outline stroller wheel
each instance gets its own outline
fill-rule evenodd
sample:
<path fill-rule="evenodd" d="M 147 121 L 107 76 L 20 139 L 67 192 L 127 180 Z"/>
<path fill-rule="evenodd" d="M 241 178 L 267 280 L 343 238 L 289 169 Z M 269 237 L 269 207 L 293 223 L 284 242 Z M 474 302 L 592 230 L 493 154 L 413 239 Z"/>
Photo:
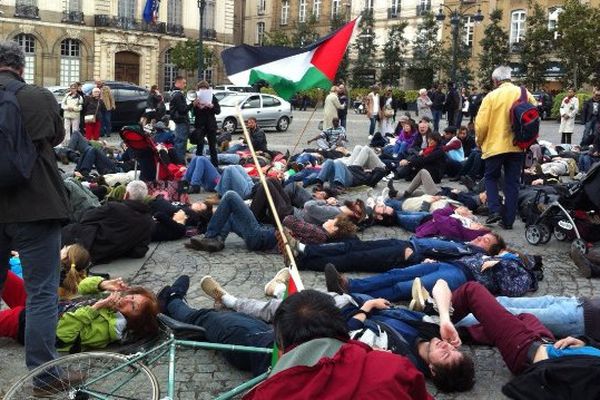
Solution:
<path fill-rule="evenodd" d="M 549 226 L 545 224 L 540 224 L 536 226 L 538 226 L 540 230 L 541 236 L 540 244 L 544 244 L 548 243 L 552 236 L 552 232 Z"/>
<path fill-rule="evenodd" d="M 560 229 L 556 229 L 554 232 L 554 236 L 555 236 L 557 240 L 562 241 L 566 241 L 568 240 L 568 236 L 566 232 Z"/>
<path fill-rule="evenodd" d="M 571 244 L 571 249 L 575 249 L 579 250 L 582 254 L 586 254 L 587 252 L 587 246 L 586 242 L 582 239 L 578 238 L 579 239 L 575 239 Z"/>
<path fill-rule="evenodd" d="M 537 245 L 541 243 L 542 242 L 543 234 L 541 226 L 542 225 L 531 225 L 526 228 L 525 235 L 527 242 L 533 245 Z"/>

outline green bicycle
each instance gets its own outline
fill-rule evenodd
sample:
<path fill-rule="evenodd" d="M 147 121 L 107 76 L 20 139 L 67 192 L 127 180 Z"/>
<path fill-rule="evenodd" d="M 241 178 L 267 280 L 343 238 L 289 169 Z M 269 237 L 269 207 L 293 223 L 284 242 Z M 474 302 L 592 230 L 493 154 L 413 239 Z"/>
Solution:
<path fill-rule="evenodd" d="M 193 325 L 182 323 L 160 313 L 158 317 L 164 332 L 168 338 L 148 350 L 128 355 L 108 352 L 88 352 L 68 355 L 46 363 L 31 371 L 16 382 L 7 392 L 5 400 L 46 398 L 44 399 L 59 399 L 86 400 L 90 399 L 107 400 L 118 399 L 161 400 L 173 400 L 175 391 L 176 353 L 177 347 L 201 348 L 213 350 L 264 353 L 272 353 L 273 349 L 255 347 L 221 344 L 182 339 L 179 337 L 203 336 L 204 329 Z M 161 397 L 158 380 L 149 367 L 154 365 L 168 353 L 168 376 L 166 396 Z M 218 400 L 229 399 L 249 389 L 266 378 L 268 371 L 218 396 Z M 61 383 L 50 386 L 40 384 L 60 375 Z"/>

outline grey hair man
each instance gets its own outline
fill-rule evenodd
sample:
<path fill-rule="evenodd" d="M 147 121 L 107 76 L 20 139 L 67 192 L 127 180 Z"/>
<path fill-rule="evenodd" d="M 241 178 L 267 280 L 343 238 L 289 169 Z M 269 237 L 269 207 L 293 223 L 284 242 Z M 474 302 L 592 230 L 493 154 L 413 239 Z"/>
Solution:
<path fill-rule="evenodd" d="M 148 188 L 145 182 L 139 180 L 135 180 L 131 182 L 126 186 L 126 191 L 125 198 L 129 200 L 143 201 L 148 195 Z"/>
<path fill-rule="evenodd" d="M 56 358 L 55 342 L 57 318 L 59 272 L 61 233 L 61 222 L 69 218 L 68 203 L 64 187 L 58 170 L 53 148 L 61 143 L 65 135 L 57 101 L 49 91 L 43 88 L 26 84 L 23 79 L 25 64 L 25 55 L 20 45 L 14 41 L 0 41 L 0 90 L 16 92 L 16 98 L 20 108 L 20 115 L 25 131 L 35 145 L 38 155 L 29 180 L 19 185 L 0 189 L 0 294 L 6 279 L 11 249 L 19 252 L 27 296 L 24 336 L 27 367 L 31 369 Z"/>

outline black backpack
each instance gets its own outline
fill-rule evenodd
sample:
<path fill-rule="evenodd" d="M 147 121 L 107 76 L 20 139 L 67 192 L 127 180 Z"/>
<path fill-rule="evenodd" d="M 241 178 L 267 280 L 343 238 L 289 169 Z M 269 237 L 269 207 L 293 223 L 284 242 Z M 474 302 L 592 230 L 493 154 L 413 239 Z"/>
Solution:
<path fill-rule="evenodd" d="M 26 182 L 30 179 L 33 168 L 37 159 L 38 153 L 30 137 L 25 130 L 22 115 L 21 108 L 16 97 L 16 93 L 25 86 L 25 83 L 17 80 L 13 80 L 3 86 L 0 86 L 0 188 L 7 188 L 16 186 Z"/>

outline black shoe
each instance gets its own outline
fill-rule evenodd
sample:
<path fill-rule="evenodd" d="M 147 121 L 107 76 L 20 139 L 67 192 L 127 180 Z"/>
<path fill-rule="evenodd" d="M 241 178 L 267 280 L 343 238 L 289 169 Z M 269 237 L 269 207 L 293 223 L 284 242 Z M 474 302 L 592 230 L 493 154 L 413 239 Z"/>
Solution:
<path fill-rule="evenodd" d="M 158 300 L 161 313 L 166 314 L 167 310 L 168 303 L 175 298 L 179 298 L 183 299 L 187 294 L 189 288 L 190 280 L 189 276 L 185 275 L 182 275 L 176 279 L 172 286 L 168 286 L 168 285 L 162 288 L 157 295 Z"/>
<path fill-rule="evenodd" d="M 488 225 L 494 224 L 502 220 L 502 216 L 498 213 L 493 213 L 486 219 L 485 224 Z"/>
<path fill-rule="evenodd" d="M 219 236 L 212 238 L 203 237 L 203 238 L 198 237 L 194 237 L 190 238 L 190 242 L 185 244 L 185 247 L 190 248 L 195 250 L 211 252 L 217 252 L 223 250 L 224 246 L 224 242 Z"/>
<path fill-rule="evenodd" d="M 470 176 L 466 175 L 460 178 L 461 183 L 470 191 L 474 191 L 473 190 L 476 184 L 475 182 Z"/>
<path fill-rule="evenodd" d="M 398 194 L 398 191 L 395 189 L 393 179 L 390 179 L 387 183 L 387 187 L 389 190 L 389 198 L 396 198 Z"/>
<path fill-rule="evenodd" d="M 188 193 L 191 194 L 197 194 L 201 192 L 201 187 L 198 185 L 191 185 L 188 190 Z"/>
<path fill-rule="evenodd" d="M 507 224 L 502 221 L 501 220 L 498 224 L 502 229 L 507 230 L 511 230 L 513 229 L 513 225 L 511 224 Z"/>
<path fill-rule="evenodd" d="M 346 278 L 341 274 L 337 270 L 333 264 L 327 263 L 324 268 L 324 272 L 326 281 L 326 287 L 329 292 L 334 292 L 339 294 L 343 294 L 348 293 L 348 283 Z"/>
<path fill-rule="evenodd" d="M 181 275 L 181 276 L 177 278 L 173 284 L 172 283 L 171 287 L 173 294 L 182 298 L 186 296 L 189 288 L 190 283 L 190 279 L 188 275 Z"/>
<path fill-rule="evenodd" d="M 592 264 L 579 249 L 572 248 L 570 254 L 571 258 L 583 276 L 589 280 L 592 276 Z"/>

